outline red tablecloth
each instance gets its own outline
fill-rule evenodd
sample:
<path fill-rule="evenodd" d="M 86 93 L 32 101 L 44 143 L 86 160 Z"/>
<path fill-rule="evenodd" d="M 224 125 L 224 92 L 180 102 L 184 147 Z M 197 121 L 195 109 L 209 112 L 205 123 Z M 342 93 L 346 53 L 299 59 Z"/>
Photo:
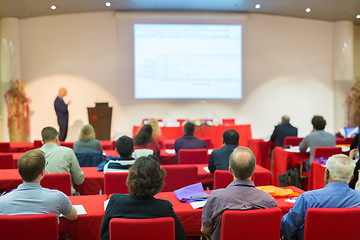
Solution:
<path fill-rule="evenodd" d="M 291 168 L 295 167 L 299 167 L 302 162 L 308 159 L 309 159 L 309 154 L 308 152 L 304 153 L 296 152 L 289 152 L 284 149 L 280 147 L 275 147 L 273 153 L 273 184 L 278 187 L 278 174 L 285 174 L 286 171 Z"/>
<path fill-rule="evenodd" d="M 77 220 L 71 221 L 64 218 L 60 218 L 59 233 L 65 233 L 69 236 L 71 240 L 100 240 L 100 229 L 103 218 L 104 212 L 104 202 L 107 198 L 107 195 L 93 195 L 89 196 L 73 196 L 69 197 L 73 205 L 83 205 L 88 215 L 79 215 Z"/>
<path fill-rule="evenodd" d="M 321 163 L 314 161 L 313 161 L 311 165 L 309 177 L 308 182 L 308 191 L 322 188 L 325 186 L 324 178 L 325 168 Z"/>
<path fill-rule="evenodd" d="M 248 140 L 251 139 L 251 125 L 221 125 L 217 126 L 204 126 L 196 127 L 195 136 L 202 138 L 211 138 L 212 144 L 212 148 L 220 148 L 222 145 L 222 138 L 223 132 L 230 129 L 234 129 L 239 133 L 240 137 L 239 145 L 244 146 L 248 146 Z M 168 140 L 171 139 L 176 139 L 183 136 L 183 127 L 161 127 L 161 132 L 163 137 Z M 138 131 L 140 126 L 133 126 L 133 137 Z"/>
<path fill-rule="evenodd" d="M 34 149 L 34 144 L 31 142 L 10 142 L 10 146 L 11 152 L 25 152 L 29 150 Z"/>
<path fill-rule="evenodd" d="M 256 163 L 261 166 L 269 170 L 270 170 L 270 159 L 269 155 L 271 150 L 272 142 L 270 141 L 266 141 L 266 142 L 262 139 L 249 139 L 248 143 L 248 147 L 252 150 L 254 154 L 256 159 Z"/>
<path fill-rule="evenodd" d="M 115 148 L 115 144 L 114 142 L 116 141 L 107 141 L 101 140 L 100 143 L 104 151 L 105 150 L 114 150 Z"/>

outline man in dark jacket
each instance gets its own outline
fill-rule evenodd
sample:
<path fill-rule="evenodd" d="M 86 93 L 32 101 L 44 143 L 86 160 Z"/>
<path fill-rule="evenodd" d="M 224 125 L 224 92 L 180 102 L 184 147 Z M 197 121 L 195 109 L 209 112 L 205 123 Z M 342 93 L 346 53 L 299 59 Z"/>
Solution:
<path fill-rule="evenodd" d="M 57 119 L 59 127 L 59 141 L 65 141 L 67 135 L 68 127 L 68 118 L 69 120 L 68 105 L 70 104 L 70 100 L 68 103 L 65 103 L 63 99 L 67 94 L 67 90 L 64 88 L 60 88 L 59 90 L 59 94 L 55 100 L 54 102 L 54 106 L 57 117 Z"/>
<path fill-rule="evenodd" d="M 285 137 L 288 136 L 297 136 L 298 132 L 297 128 L 291 125 L 289 116 L 285 115 L 283 116 L 282 117 L 282 121 L 278 124 L 280 125 L 275 126 L 275 128 L 271 136 L 271 141 L 275 141 L 276 142 L 276 146 L 283 146 Z"/>

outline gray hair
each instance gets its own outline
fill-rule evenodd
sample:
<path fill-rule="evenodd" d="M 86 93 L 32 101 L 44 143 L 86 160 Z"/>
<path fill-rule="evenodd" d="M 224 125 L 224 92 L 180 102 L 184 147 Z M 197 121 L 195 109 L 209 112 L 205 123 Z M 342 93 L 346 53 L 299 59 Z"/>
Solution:
<path fill-rule="evenodd" d="M 229 158 L 229 164 L 233 173 L 236 178 L 240 180 L 244 180 L 250 177 L 251 177 L 255 170 L 256 164 L 256 160 L 254 155 L 251 149 L 247 147 L 238 147 L 233 150 L 233 151 Z"/>
<path fill-rule="evenodd" d="M 343 154 L 339 154 L 331 156 L 328 160 L 325 167 L 327 168 L 332 179 L 332 180 L 337 181 L 348 183 L 349 183 L 352 177 L 355 166 L 355 164 L 352 159 L 351 159 L 347 156 Z"/>

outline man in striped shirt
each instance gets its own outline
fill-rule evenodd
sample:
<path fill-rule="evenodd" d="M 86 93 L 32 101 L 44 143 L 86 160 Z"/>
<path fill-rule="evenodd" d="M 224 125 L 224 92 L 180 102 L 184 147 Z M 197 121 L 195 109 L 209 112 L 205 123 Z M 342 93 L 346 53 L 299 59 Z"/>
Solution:
<path fill-rule="evenodd" d="M 45 173 L 59 173 L 68 172 L 71 176 L 72 182 L 78 185 L 82 184 L 84 181 L 84 174 L 80 168 L 79 163 L 72 149 L 65 147 L 59 145 L 59 139 L 58 132 L 55 128 L 51 127 L 46 127 L 41 131 L 42 139 L 44 144 L 40 149 L 45 153 L 45 157 L 47 164 L 45 169 Z M 71 185 L 72 195 L 76 193 L 75 189 Z"/>

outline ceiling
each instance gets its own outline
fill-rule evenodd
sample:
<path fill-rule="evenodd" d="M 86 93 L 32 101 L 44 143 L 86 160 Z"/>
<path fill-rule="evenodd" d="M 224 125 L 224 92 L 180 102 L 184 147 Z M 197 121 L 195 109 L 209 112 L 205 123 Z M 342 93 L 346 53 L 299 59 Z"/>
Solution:
<path fill-rule="evenodd" d="M 353 21 L 355 24 L 360 25 L 360 19 L 356 19 L 356 15 L 360 13 L 360 0 L 0 0 L 0 18 L 5 17 L 12 17 L 25 18 L 49 15 L 75 13 L 103 11 L 125 11 L 164 10 L 205 11 L 251 13 L 258 13 L 306 18 L 324 20 L 330 21 L 347 20 Z M 104 6 L 106 1 L 110 1 L 112 5 L 109 7 Z M 50 10 L 52 5 L 56 5 L 56 10 Z M 262 5 L 259 9 L 254 8 L 256 4 Z M 311 12 L 307 13 L 305 8 L 311 8 Z"/>

